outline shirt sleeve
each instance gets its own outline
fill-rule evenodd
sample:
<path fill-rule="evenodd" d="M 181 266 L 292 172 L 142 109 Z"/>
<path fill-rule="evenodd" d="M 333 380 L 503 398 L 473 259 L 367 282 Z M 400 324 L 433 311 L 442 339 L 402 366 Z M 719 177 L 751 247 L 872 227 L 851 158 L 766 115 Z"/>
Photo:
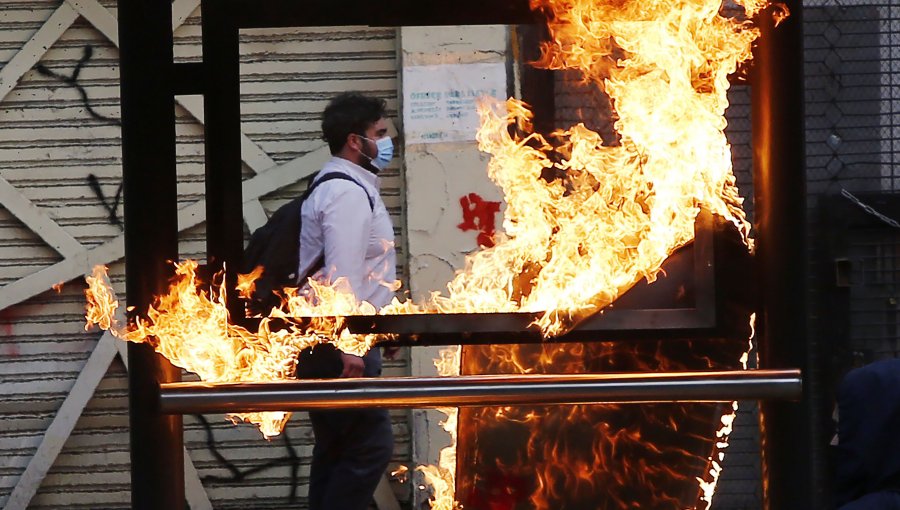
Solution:
<path fill-rule="evenodd" d="M 330 187 L 328 195 L 329 199 L 320 210 L 320 222 L 322 226 L 324 261 L 324 273 L 329 281 L 333 283 L 339 278 L 345 278 L 351 292 L 360 300 L 360 292 L 366 277 L 365 261 L 372 225 L 372 214 L 366 192 L 357 184 L 344 181 L 331 181 L 322 185 Z"/>

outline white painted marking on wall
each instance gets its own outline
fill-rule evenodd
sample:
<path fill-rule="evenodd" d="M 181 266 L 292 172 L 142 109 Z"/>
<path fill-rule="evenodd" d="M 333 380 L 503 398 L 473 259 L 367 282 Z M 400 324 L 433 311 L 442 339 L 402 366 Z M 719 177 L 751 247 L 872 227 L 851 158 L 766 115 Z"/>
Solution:
<path fill-rule="evenodd" d="M 72 256 L 80 252 L 84 251 L 84 247 L 72 236 L 61 227 L 44 212 L 7 181 L 0 176 L 0 203 L 56 251 L 65 257 Z"/>
<path fill-rule="evenodd" d="M 2 101 L 17 84 L 23 75 L 35 65 L 46 52 L 73 23 L 78 17 L 78 13 L 68 4 L 63 3 L 56 9 L 42 26 L 0 71 L 0 101 Z"/>

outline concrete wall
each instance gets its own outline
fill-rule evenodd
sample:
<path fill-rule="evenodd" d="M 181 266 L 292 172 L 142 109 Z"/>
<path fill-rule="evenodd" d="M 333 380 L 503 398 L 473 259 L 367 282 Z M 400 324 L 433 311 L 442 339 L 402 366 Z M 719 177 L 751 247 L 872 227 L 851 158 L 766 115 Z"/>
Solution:
<path fill-rule="evenodd" d="M 466 254 L 478 248 L 477 239 L 479 232 L 474 230 L 463 231 L 457 226 L 464 221 L 460 198 L 475 193 L 487 201 L 500 201 L 499 191 L 487 177 L 486 169 L 488 156 L 478 151 L 473 132 L 472 140 L 431 143 L 405 143 L 404 148 L 404 166 L 406 174 L 406 187 L 410 291 L 414 299 L 421 299 L 434 290 L 446 290 L 445 285 L 462 266 Z M 505 66 L 507 57 L 508 31 L 506 27 L 489 26 L 485 27 L 407 27 L 400 29 L 402 75 L 408 77 L 415 74 L 415 66 L 456 65 L 492 63 Z M 444 415 L 433 410 L 414 410 L 413 415 L 413 461 L 419 464 L 435 464 L 440 449 L 448 444 L 449 438 L 437 425 Z M 411 354 L 411 375 L 436 375 L 433 362 L 441 348 L 415 348 Z M 405 100 L 411 84 L 404 80 L 401 84 L 401 95 Z M 410 117 L 411 102 L 403 100 L 404 117 Z M 495 221 L 498 229 L 501 221 L 499 212 Z M 508 91 L 503 90 L 504 99 Z"/>

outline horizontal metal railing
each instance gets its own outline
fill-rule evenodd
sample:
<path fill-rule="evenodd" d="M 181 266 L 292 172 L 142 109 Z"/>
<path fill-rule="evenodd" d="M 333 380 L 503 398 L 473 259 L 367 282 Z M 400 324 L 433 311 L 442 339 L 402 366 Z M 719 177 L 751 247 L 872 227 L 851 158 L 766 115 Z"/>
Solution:
<path fill-rule="evenodd" d="M 803 392 L 800 370 L 707 371 L 695 372 L 588 374 L 531 375 L 472 375 L 448 377 L 408 377 L 281 381 L 260 383 L 169 383 L 161 385 L 160 412 L 169 414 L 270 411 L 295 411 L 334 408 L 360 408 L 367 407 L 414 408 L 513 405 L 611 403 L 710 402 L 721 402 L 746 399 L 757 400 L 798 400 Z"/>

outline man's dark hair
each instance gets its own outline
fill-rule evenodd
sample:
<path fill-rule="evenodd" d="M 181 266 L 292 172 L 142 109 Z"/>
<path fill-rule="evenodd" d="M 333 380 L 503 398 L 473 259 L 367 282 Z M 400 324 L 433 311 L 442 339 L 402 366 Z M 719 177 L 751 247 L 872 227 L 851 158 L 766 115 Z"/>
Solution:
<path fill-rule="evenodd" d="M 337 154 L 344 146 L 350 134 L 362 134 L 373 124 L 385 116 L 386 100 L 368 97 L 356 92 L 347 92 L 339 95 L 332 99 L 325 109 L 323 114 L 322 127 L 323 137 L 328 144 L 332 154 Z"/>

